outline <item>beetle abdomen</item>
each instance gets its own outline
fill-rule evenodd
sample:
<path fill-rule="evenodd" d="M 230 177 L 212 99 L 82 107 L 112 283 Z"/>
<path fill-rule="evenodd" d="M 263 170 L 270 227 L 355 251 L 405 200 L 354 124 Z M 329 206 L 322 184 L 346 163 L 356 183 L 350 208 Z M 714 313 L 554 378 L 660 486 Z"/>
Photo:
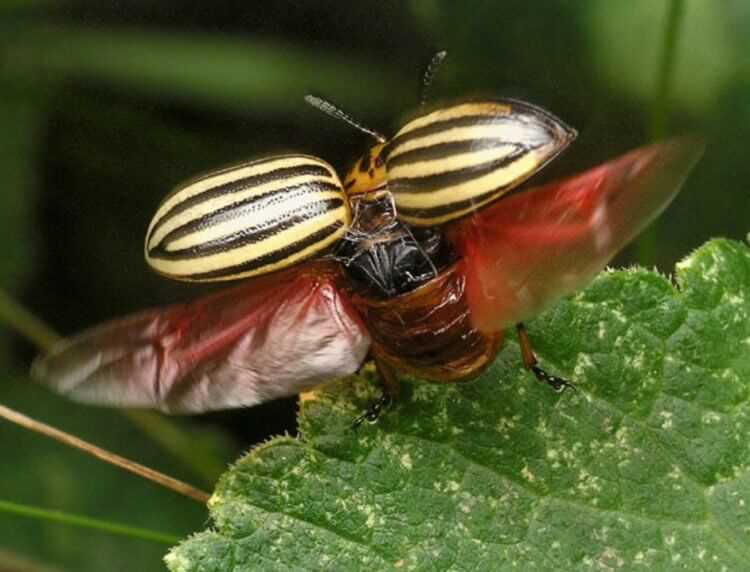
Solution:
<path fill-rule="evenodd" d="M 457 263 L 453 264 L 438 275 L 418 288 L 407 293 L 385 300 L 374 299 L 366 296 L 355 295 L 351 300 L 366 322 L 372 339 L 371 350 L 374 356 L 396 369 L 435 382 L 453 382 L 473 378 L 492 363 L 502 342 L 502 332 L 489 334 L 478 331 L 473 325 L 465 294 L 465 279 Z"/>
<path fill-rule="evenodd" d="M 350 208 L 338 177 L 332 167 L 320 159 L 303 155 L 288 155 L 263 159 L 212 173 L 190 181 L 170 194 L 159 207 L 148 229 L 145 248 L 145 258 L 156 271 L 175 279 L 191 281 L 213 281 L 234 279 L 264 274 L 291 266 L 318 254 L 339 239 L 347 230 L 351 222 Z"/>
<path fill-rule="evenodd" d="M 384 152 L 389 189 L 393 194 L 401 219 L 415 226 L 429 226 L 442 224 L 475 211 L 521 183 L 540 169 L 566 147 L 575 138 L 575 132 L 549 113 L 531 105 L 515 101 L 497 101 L 458 104 L 425 114 L 407 123 L 386 146 Z"/>

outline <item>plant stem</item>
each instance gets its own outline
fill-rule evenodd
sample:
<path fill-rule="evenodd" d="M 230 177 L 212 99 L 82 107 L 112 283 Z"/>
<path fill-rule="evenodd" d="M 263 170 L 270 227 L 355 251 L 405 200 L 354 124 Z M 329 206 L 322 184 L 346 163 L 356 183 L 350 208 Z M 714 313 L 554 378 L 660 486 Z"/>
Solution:
<path fill-rule="evenodd" d="M 46 350 L 57 342 L 62 338 L 46 324 L 35 316 L 11 297 L 4 290 L 0 289 L 0 321 L 5 322 L 37 346 Z"/>
<path fill-rule="evenodd" d="M 664 137 L 666 130 L 669 101 L 676 67 L 677 55 L 677 46 L 681 25 L 684 19 L 685 7 L 684 0 L 671 0 L 668 7 L 662 41 L 659 66 L 657 74 L 655 95 L 651 113 L 650 130 L 650 136 L 653 141 Z"/>
<path fill-rule="evenodd" d="M 87 528 L 118 535 L 170 545 L 175 545 L 181 540 L 178 536 L 162 533 L 143 528 L 124 525 L 112 522 L 54 510 L 50 510 L 12 502 L 0 500 L 0 511 L 11 514 Z"/>
<path fill-rule="evenodd" d="M 93 456 L 185 496 L 203 504 L 207 503 L 210 496 L 205 492 L 150 468 L 115 454 L 48 425 L 37 421 L 0 404 L 0 417 L 23 427 L 51 438 L 66 445 L 83 451 Z"/>
<path fill-rule="evenodd" d="M 667 124 L 670 97 L 675 73 L 677 57 L 677 47 L 681 25 L 684 19 L 685 7 L 684 0 L 670 0 L 664 26 L 660 57 L 656 80 L 656 87 L 652 104 L 649 128 L 650 139 L 654 141 L 661 139 L 665 136 Z M 655 265 L 659 239 L 656 225 L 653 225 L 641 235 L 637 243 L 638 260 L 641 265 Z"/>
<path fill-rule="evenodd" d="M 147 410 L 125 409 L 120 412 L 135 426 L 143 433 L 159 444 L 164 449 L 170 452 L 192 470 L 205 484 L 213 486 L 221 475 L 226 469 L 226 463 L 216 456 L 209 446 L 205 446 L 192 437 L 162 415 Z"/>

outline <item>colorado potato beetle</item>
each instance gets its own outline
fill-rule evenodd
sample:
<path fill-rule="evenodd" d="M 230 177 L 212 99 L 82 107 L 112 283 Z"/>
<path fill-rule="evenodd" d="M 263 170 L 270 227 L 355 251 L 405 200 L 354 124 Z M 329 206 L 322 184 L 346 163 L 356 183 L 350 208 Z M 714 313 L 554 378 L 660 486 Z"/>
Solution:
<path fill-rule="evenodd" d="M 95 327 L 63 342 L 33 364 L 34 377 L 72 398 L 89 403 L 156 408 L 169 413 L 196 412 L 252 405 L 304 391 L 326 380 L 355 373 L 369 356 L 376 362 L 385 394 L 366 415 L 374 418 L 387 397 L 398 393 L 398 371 L 438 383 L 473 379 L 497 356 L 505 328 L 517 327 L 524 365 L 539 379 L 559 389 L 568 383 L 545 372 L 537 363 L 522 322 L 586 284 L 611 258 L 671 202 L 701 152 L 701 145 L 690 139 L 677 139 L 642 147 L 568 179 L 539 186 L 523 185 L 572 143 L 577 133 L 551 114 L 529 103 L 503 99 L 464 102 L 421 111 L 388 140 L 373 132 L 377 142 L 342 179 L 323 159 L 295 154 L 265 158 L 201 176 L 175 189 L 159 206 L 148 229 L 144 257 L 155 271 L 174 279 L 192 281 L 246 280 L 237 286 L 183 304 L 148 310 Z M 335 115 L 344 115 L 329 104 L 313 98 L 315 105 Z"/>

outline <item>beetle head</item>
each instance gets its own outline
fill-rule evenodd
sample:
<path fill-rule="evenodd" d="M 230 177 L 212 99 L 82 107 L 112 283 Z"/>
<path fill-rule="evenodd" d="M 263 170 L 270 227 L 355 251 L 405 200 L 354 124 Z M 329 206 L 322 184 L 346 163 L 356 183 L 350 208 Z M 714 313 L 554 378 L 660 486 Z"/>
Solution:
<path fill-rule="evenodd" d="M 355 195 L 369 192 L 377 189 L 386 183 L 386 176 L 385 163 L 383 155 L 384 143 L 378 143 L 370 148 L 354 165 L 348 172 L 344 179 L 344 189 L 348 195 Z"/>

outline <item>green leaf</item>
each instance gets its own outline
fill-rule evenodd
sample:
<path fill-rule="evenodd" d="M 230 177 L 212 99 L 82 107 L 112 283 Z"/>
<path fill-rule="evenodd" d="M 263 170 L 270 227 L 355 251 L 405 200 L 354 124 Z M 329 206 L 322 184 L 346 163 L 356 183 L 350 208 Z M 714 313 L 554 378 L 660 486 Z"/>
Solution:
<path fill-rule="evenodd" d="M 533 383 L 518 366 L 517 347 L 510 343 L 491 370 L 474 383 L 444 387 L 421 384 L 376 426 L 350 432 L 348 424 L 372 392 L 363 380 L 333 388 L 303 408 L 300 422 L 305 440 L 277 439 L 251 453 L 223 478 L 210 504 L 217 529 L 196 536 L 173 551 L 167 559 L 172 570 L 222 570 L 262 564 L 268 569 L 378 567 L 401 564 L 406 568 L 466 569 L 477 566 L 565 569 L 581 564 L 666 566 L 678 562 L 690 569 L 738 569 L 750 553 L 744 503 L 749 500 L 747 390 L 750 368 L 750 250 L 736 242 L 714 241 L 677 266 L 678 291 L 662 276 L 640 270 L 604 273 L 585 291 L 533 323 L 531 333 L 547 365 L 575 379 L 580 393 L 556 395 Z"/>
<path fill-rule="evenodd" d="M 492 367 L 473 383 L 440 386 L 421 383 L 407 384 L 405 397 L 375 425 L 350 430 L 351 420 L 373 394 L 373 385 L 360 378 L 336 385 L 305 402 L 299 417 L 303 439 L 277 438 L 251 452 L 223 476 L 210 503 L 214 527 L 181 543 L 165 558 L 171 571 L 380 569 L 429 570 L 551 570 L 679 567 L 688 570 L 742 569 L 750 557 L 750 448 L 749 388 L 750 384 L 750 248 L 737 242 L 716 239 L 677 265 L 677 289 L 665 277 L 640 269 L 602 273 L 590 287 L 530 324 L 530 334 L 547 368 L 572 378 L 580 391 L 555 394 L 522 370 L 516 342 L 509 342 Z"/>

